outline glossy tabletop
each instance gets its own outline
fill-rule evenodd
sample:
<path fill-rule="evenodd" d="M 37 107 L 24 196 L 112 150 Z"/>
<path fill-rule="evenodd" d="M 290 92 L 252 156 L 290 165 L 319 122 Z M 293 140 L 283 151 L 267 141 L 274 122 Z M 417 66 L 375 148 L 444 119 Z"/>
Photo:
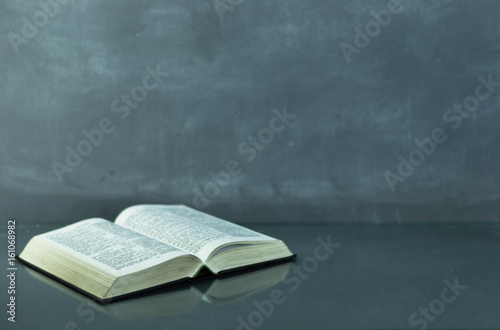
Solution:
<path fill-rule="evenodd" d="M 105 305 L 101 305 L 37 272 L 15 262 L 15 324 L 7 320 L 9 275 L 6 252 L 4 258 L 4 273 L 2 283 L 4 313 L 1 329 L 264 329 L 399 329 L 500 328 L 500 225 L 433 224 L 381 225 L 337 225 L 319 224 L 285 225 L 254 224 L 247 227 L 284 240 L 298 257 L 295 261 L 238 273 L 218 278 L 209 278 L 155 290 L 149 293 Z M 37 234 L 61 227 L 61 225 L 19 225 L 16 229 L 16 253 L 20 253 L 30 238 Z M 2 250 L 7 250 L 6 226 L 2 226 Z"/>

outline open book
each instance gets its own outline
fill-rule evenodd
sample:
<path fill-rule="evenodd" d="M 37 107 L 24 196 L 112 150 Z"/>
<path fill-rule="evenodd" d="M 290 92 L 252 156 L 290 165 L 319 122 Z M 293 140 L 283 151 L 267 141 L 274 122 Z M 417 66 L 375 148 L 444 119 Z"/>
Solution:
<path fill-rule="evenodd" d="M 279 240 L 209 215 L 182 205 L 137 205 L 126 209 L 112 222 L 98 218 L 88 219 L 32 238 L 19 257 L 23 261 L 102 301 L 158 286 L 194 277 L 205 267 L 214 275 L 248 266 L 295 257 L 283 242 Z"/>

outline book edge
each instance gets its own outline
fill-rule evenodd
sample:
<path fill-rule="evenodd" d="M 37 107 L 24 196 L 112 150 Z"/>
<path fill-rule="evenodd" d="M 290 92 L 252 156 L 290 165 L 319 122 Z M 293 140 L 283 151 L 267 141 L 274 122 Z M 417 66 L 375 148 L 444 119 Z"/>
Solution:
<path fill-rule="evenodd" d="M 122 300 L 128 298 L 133 295 L 135 295 L 163 287 L 169 286 L 183 282 L 187 282 L 192 278 L 186 277 L 173 281 L 154 286 L 140 290 L 109 298 L 102 299 L 62 279 L 54 275 L 23 259 L 18 255 L 16 255 L 16 259 L 20 261 L 24 265 L 47 276 L 64 285 L 83 294 L 88 297 L 97 302 L 103 305 L 109 304 L 118 300 Z"/>

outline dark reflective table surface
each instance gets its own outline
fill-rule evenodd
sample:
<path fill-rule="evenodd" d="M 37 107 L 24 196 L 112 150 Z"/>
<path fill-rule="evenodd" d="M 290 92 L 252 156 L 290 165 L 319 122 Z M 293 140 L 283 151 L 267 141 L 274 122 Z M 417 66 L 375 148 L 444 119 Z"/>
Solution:
<path fill-rule="evenodd" d="M 209 278 L 160 289 L 132 298 L 101 305 L 70 289 L 16 262 L 16 323 L 7 321 L 8 313 L 3 312 L 2 329 L 280 329 L 413 329 L 500 328 L 500 225 L 431 224 L 383 225 L 336 225 L 318 224 L 290 225 L 253 225 L 247 227 L 284 240 L 298 257 L 295 261 L 238 273 L 220 278 Z M 20 253 L 30 238 L 37 234 L 61 227 L 61 225 L 17 225 L 16 232 L 16 253 Z M 9 298 L 6 293 L 9 285 L 7 257 L 5 252 L 2 295 L 5 309 Z M 6 252 L 7 242 L 4 234 L 1 238 L 2 249 Z M 6 234 L 6 227 L 2 226 L 2 233 Z"/>

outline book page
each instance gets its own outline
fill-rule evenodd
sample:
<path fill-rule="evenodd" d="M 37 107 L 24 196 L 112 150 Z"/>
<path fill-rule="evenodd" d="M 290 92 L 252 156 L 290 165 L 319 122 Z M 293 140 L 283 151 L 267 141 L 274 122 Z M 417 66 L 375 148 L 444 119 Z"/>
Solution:
<path fill-rule="evenodd" d="M 84 260 L 99 265 L 99 267 L 118 275 L 126 274 L 152 266 L 186 253 L 174 247 L 103 219 L 96 218 L 82 221 L 66 227 L 37 236 L 49 243 L 61 245 L 75 253 Z"/>
<path fill-rule="evenodd" d="M 195 255 L 206 263 L 213 251 L 225 244 L 238 242 L 248 244 L 275 240 L 274 238 L 264 235 L 246 228 L 215 217 L 182 205 L 138 205 L 125 209 L 117 218 L 115 223 L 129 228 L 167 243 Z"/>

